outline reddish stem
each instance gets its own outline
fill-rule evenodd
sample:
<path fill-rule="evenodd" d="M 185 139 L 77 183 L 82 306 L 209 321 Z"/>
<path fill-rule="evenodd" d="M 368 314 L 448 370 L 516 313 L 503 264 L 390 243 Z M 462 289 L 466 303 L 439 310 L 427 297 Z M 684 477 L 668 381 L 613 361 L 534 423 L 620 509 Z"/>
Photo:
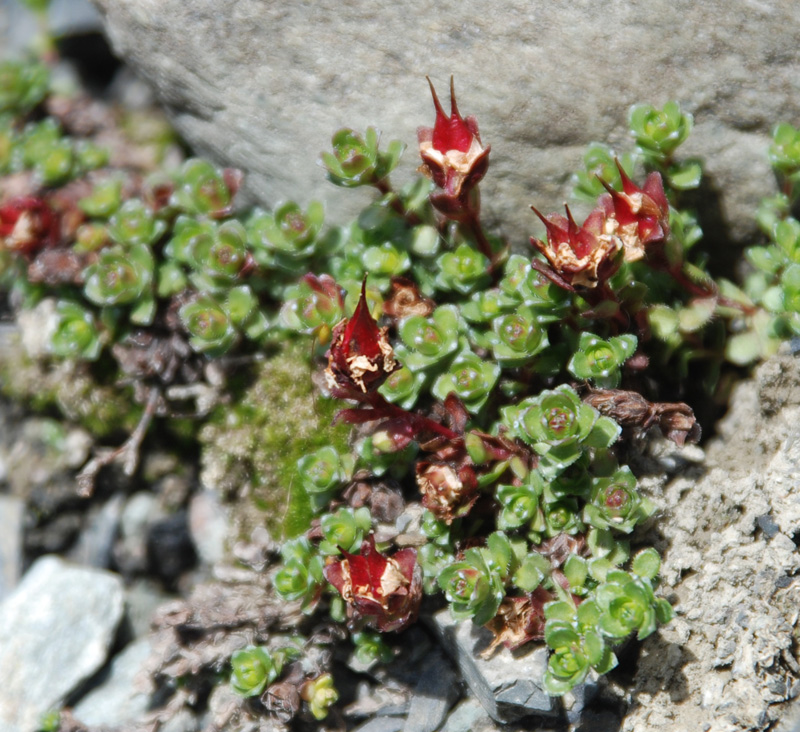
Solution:
<path fill-rule="evenodd" d="M 384 196 L 392 194 L 389 199 L 389 203 L 393 210 L 406 220 L 412 226 L 416 226 L 423 222 L 415 212 L 408 211 L 404 206 L 400 198 L 394 191 L 389 181 L 388 176 L 384 178 L 373 182 L 373 186 Z"/>
<path fill-rule="evenodd" d="M 426 430 L 442 436 L 449 440 L 457 439 L 461 436 L 454 431 L 435 421 L 422 415 L 407 411 L 389 402 L 379 392 L 372 392 L 367 395 L 367 402 L 375 409 L 380 409 L 385 412 L 389 412 L 392 416 L 409 424 L 416 430 L 421 432 Z"/>

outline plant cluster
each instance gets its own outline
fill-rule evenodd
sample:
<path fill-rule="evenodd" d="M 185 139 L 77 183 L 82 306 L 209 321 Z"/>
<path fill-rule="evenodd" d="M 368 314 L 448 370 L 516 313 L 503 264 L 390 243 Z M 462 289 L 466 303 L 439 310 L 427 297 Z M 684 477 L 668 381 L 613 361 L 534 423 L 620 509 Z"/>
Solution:
<path fill-rule="evenodd" d="M 339 130 L 321 161 L 331 182 L 344 188 L 371 186 L 377 198 L 348 226 L 325 229 L 322 204 L 281 203 L 274 210 L 234 211 L 241 175 L 193 157 L 172 173 L 124 171 L 101 149 L 44 114 L 48 91 L 47 68 L 27 61 L 0 64 L 0 173 L 13 182 L 0 197 L 0 280 L 18 309 L 51 302 L 47 336 L 51 356 L 89 362 L 102 379 L 135 384 L 134 396 L 144 407 L 142 422 L 122 449 L 92 461 L 84 471 L 85 486 L 108 460 L 123 457 L 130 471 L 150 418 L 173 413 L 189 387 L 214 381 L 213 368 L 268 350 L 283 339 L 307 335 L 313 363 L 325 363 L 323 395 L 348 402 L 336 419 L 359 427 L 350 452 L 327 445 L 299 458 L 292 490 L 293 518 L 273 583 L 278 593 L 310 614 L 325 612 L 348 625 L 361 660 L 386 660 L 392 655 L 377 633 L 402 630 L 416 619 L 424 593 L 444 597 L 454 617 L 486 626 L 509 649 L 541 639 L 552 649 L 543 687 L 555 696 L 616 665 L 615 647 L 633 633 L 643 639 L 673 615 L 668 601 L 657 596 L 659 557 L 652 548 L 631 551 L 631 535 L 655 510 L 624 460 L 623 443 L 654 427 L 679 444 L 699 439 L 699 426 L 686 403 L 658 401 L 691 364 L 702 359 L 712 382 L 723 361 L 746 365 L 773 352 L 782 338 L 800 333 L 800 224 L 790 216 L 800 178 L 800 132 L 784 124 L 777 127 L 769 156 L 785 184 L 782 195 L 764 202 L 758 219 L 771 241 L 746 253 L 754 269 L 742 287 L 712 277 L 696 245 L 703 234 L 694 215 L 681 207 L 681 194 L 701 184 L 701 165 L 676 156 L 693 123 L 677 104 L 633 107 L 629 120 L 636 147 L 621 157 L 599 143 L 589 147 L 574 193 L 595 206 L 580 225 L 571 212 L 540 214 L 545 233 L 523 254 L 483 229 L 478 185 L 489 170 L 490 147 L 482 142 L 475 118 L 460 115 L 452 87 L 449 115 L 432 89 L 435 123 L 418 131 L 423 176 L 398 190 L 389 181 L 405 147 L 393 140 L 382 151 L 378 131 Z M 248 648 L 233 657 L 233 688 L 244 696 L 266 697 L 284 683 L 296 650 Z M 292 687 L 319 719 L 337 697 L 328 675 Z"/>

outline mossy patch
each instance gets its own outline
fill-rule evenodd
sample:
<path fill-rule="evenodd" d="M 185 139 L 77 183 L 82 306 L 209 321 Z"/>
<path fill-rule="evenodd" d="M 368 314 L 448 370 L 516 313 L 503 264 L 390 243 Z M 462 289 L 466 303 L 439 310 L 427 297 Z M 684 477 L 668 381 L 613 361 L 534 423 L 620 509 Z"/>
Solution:
<path fill-rule="evenodd" d="M 91 364 L 67 360 L 34 359 L 27 355 L 23 346 L 19 346 L 2 350 L 0 361 L 0 392 L 11 399 L 23 404 L 37 412 L 56 412 L 87 429 L 94 437 L 101 439 L 118 434 L 128 434 L 134 429 L 141 416 L 141 407 L 133 402 L 132 389 L 113 384 L 105 385 L 100 383 L 91 372 Z"/>
<path fill-rule="evenodd" d="M 247 500 L 236 502 L 235 514 L 243 536 L 259 524 L 266 524 L 275 537 L 292 535 L 303 529 L 308 516 L 304 494 L 297 484 L 296 464 L 301 457 L 328 444 L 346 451 L 349 428 L 344 425 L 332 425 L 333 417 L 342 404 L 314 395 L 310 351 L 307 341 L 284 345 L 279 353 L 253 367 L 253 373 L 241 375 L 241 388 L 234 387 L 234 400 L 214 410 L 200 432 L 202 473 L 202 481 L 206 485 Z"/>

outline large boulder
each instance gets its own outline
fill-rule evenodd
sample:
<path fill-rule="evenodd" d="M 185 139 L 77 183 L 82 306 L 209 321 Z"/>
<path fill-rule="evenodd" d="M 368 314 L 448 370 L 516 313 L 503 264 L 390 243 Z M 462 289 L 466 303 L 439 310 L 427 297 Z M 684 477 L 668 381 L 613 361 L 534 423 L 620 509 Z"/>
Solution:
<path fill-rule="evenodd" d="M 447 80 L 454 73 L 462 113 L 477 116 L 484 142 L 492 144 L 492 169 L 484 184 L 484 211 L 519 244 L 539 228 L 528 204 L 547 210 L 561 207 L 571 189 L 570 174 L 579 164 L 587 142 L 609 141 L 620 150 L 628 149 L 627 112 L 632 103 L 678 100 L 695 115 L 696 127 L 685 153 L 706 158 L 708 205 L 703 206 L 707 234 L 722 238 L 724 226 L 740 242 L 754 235 L 752 216 L 759 199 L 776 188 L 765 156 L 771 127 L 777 122 L 800 119 L 800 48 L 796 41 L 797 7 L 793 0 L 757 3 L 746 0 L 656 0 L 647 3 L 527 0 L 511 0 L 491 6 L 474 0 L 410 1 L 369 0 L 266 3 L 261 0 L 93 0 L 101 11 L 114 48 L 154 86 L 180 132 L 200 152 L 247 171 L 249 193 L 268 205 L 287 199 L 325 198 L 330 219 L 341 221 L 366 200 L 364 194 L 334 190 L 315 163 L 336 128 L 378 126 L 386 139 L 398 138 L 411 144 L 398 179 L 408 178 L 418 162 L 414 148 L 416 127 L 433 122 L 433 110 L 424 76 L 430 75 L 447 103 Z"/>

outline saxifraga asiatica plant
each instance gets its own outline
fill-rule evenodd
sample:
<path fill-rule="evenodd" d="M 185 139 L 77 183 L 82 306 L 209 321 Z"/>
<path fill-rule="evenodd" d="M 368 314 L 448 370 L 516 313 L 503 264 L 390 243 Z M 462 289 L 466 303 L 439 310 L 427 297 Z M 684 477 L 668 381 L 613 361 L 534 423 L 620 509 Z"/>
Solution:
<path fill-rule="evenodd" d="M 424 176 L 397 190 L 389 179 L 406 146 L 394 140 L 383 151 L 378 131 L 339 130 L 321 161 L 331 182 L 344 188 L 371 187 L 378 196 L 349 226 L 325 229 L 323 206 L 283 202 L 272 211 L 233 212 L 241 174 L 190 158 L 175 172 L 154 171 L 137 184 L 102 150 L 37 112 L 49 90 L 45 66 L 17 61 L 0 66 L 0 174 L 25 173 L 29 190 L 0 200 L 0 281 L 23 310 L 54 298 L 49 348 L 53 357 L 86 361 L 140 384 L 146 419 L 153 419 L 172 386 L 197 383 L 208 363 L 256 353 L 285 338 L 312 336 L 315 361 L 327 351 L 325 395 L 348 401 L 338 420 L 364 425 L 350 455 L 327 446 L 300 459 L 295 489 L 306 495 L 305 530 L 286 538 L 273 588 L 309 614 L 327 611 L 349 626 L 362 657 L 390 658 L 375 633 L 401 630 L 416 619 L 423 593 L 442 593 L 456 617 L 487 625 L 508 648 L 543 640 L 552 651 L 543 686 L 554 696 L 615 665 L 614 647 L 633 633 L 642 639 L 671 618 L 670 605 L 657 595 L 659 556 L 650 548 L 631 555 L 629 536 L 656 510 L 628 466 L 619 463 L 617 445 L 654 426 L 679 444 L 699 438 L 699 428 L 687 404 L 661 401 L 699 360 L 711 386 L 725 361 L 743 366 L 772 353 L 781 339 L 800 334 L 800 226 L 791 215 L 800 177 L 800 131 L 779 124 L 769 155 L 782 184 L 781 195 L 763 201 L 757 218 L 769 241 L 745 253 L 753 269 L 741 286 L 710 276 L 698 247 L 702 234 L 693 212 L 681 208 L 681 192 L 699 185 L 703 168 L 679 154 L 693 121 L 677 104 L 634 106 L 629 117 L 635 148 L 621 155 L 593 143 L 575 180 L 577 196 L 596 205 L 581 224 L 570 213 L 542 215 L 545 238 L 532 238 L 533 255 L 514 251 L 482 226 L 478 190 L 490 164 L 474 117 L 461 117 L 451 85 L 451 111 L 447 115 L 432 87 L 435 124 L 418 132 Z M 249 649 L 234 659 L 234 684 L 242 694 L 262 695 L 281 672 L 263 649 Z M 416 502 L 423 508 L 421 547 L 403 546 L 386 529 L 386 518 Z M 311 714 L 322 715 L 337 697 L 329 676 L 303 682 Z M 632 388 L 642 382 L 657 385 L 647 396 Z M 103 463 L 96 458 L 86 469 L 90 480 Z"/>

